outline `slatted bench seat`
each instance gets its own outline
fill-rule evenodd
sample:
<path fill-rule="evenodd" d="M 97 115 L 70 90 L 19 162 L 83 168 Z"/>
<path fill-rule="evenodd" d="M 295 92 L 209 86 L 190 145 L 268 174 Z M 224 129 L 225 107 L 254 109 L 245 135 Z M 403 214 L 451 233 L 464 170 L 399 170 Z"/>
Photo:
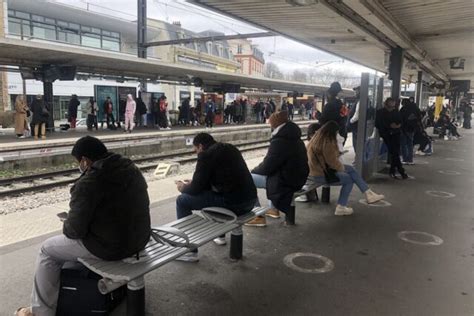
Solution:
<path fill-rule="evenodd" d="M 106 294 L 127 283 L 127 315 L 145 315 L 145 302 L 144 275 L 197 248 L 226 233 L 231 232 L 230 255 L 231 259 L 237 260 L 242 257 L 243 240 L 242 225 L 256 217 L 266 213 L 269 207 L 259 207 L 242 216 L 236 218 L 231 211 L 220 208 L 207 208 L 198 214 L 194 214 L 159 227 L 153 229 L 156 240 L 152 238 L 143 250 L 137 256 L 117 261 L 107 261 L 96 259 L 79 258 L 78 260 L 87 268 L 103 277 L 98 283 L 99 292 Z"/>

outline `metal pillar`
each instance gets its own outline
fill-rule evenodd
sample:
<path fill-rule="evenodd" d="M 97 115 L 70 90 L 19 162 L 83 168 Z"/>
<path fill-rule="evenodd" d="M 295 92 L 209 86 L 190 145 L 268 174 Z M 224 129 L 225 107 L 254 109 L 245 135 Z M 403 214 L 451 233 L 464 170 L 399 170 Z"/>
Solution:
<path fill-rule="evenodd" d="M 369 97 L 370 73 L 362 73 L 361 78 L 360 90 L 359 99 L 359 114 L 357 130 L 356 150 L 354 151 L 357 153 L 355 157 L 355 168 L 360 175 L 364 174 L 363 173 L 363 162 L 367 138 L 366 134 L 367 120 L 367 112 L 369 101 Z"/>
<path fill-rule="evenodd" d="M 137 0 L 137 57 L 147 59 L 147 48 L 145 45 L 147 41 L 147 0 Z M 141 92 L 147 91 L 147 86 L 146 81 L 142 80 L 140 84 L 139 96 L 141 97 Z"/>
<path fill-rule="evenodd" d="M 391 97 L 396 99 L 400 99 L 401 85 L 401 78 L 403 63 L 403 49 L 398 46 L 391 49 L 390 59 L 389 72 L 389 77 L 392 81 L 392 86 Z"/>
<path fill-rule="evenodd" d="M 53 82 L 49 82 L 43 81 L 43 99 L 46 106 L 49 112 L 49 114 L 47 128 L 49 131 L 54 132 L 55 129 L 54 124 L 54 109 L 53 88 Z"/>
<path fill-rule="evenodd" d="M 329 185 L 325 185 L 322 187 L 322 191 L 321 202 L 324 203 L 330 203 L 330 187 Z"/>
<path fill-rule="evenodd" d="M 416 90 L 415 101 L 419 109 L 421 107 L 422 103 L 422 96 L 423 78 L 423 73 L 422 71 L 418 71 L 417 78 Z"/>
<path fill-rule="evenodd" d="M 145 285 L 143 276 L 142 276 L 128 283 L 127 288 L 127 316 L 141 316 L 145 315 Z"/>

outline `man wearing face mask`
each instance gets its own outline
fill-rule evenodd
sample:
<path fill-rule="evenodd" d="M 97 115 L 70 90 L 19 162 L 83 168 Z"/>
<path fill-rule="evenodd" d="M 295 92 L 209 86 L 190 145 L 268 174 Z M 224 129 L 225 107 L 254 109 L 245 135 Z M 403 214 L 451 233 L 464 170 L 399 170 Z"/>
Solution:
<path fill-rule="evenodd" d="M 146 181 L 140 171 L 131 160 L 107 151 L 106 147 L 99 139 L 89 136 L 85 136 L 78 140 L 72 149 L 72 155 L 77 159 L 81 175 L 71 189 L 70 210 L 63 224 L 63 234 L 49 238 L 42 245 L 37 258 L 32 297 L 31 307 L 18 309 L 15 315 L 55 315 L 60 283 L 60 274 L 62 266 L 67 262 L 76 262 L 78 258 L 99 258 L 103 260 L 118 260 L 132 256 L 136 254 L 146 246 L 150 236 L 150 225 L 149 200 Z"/>

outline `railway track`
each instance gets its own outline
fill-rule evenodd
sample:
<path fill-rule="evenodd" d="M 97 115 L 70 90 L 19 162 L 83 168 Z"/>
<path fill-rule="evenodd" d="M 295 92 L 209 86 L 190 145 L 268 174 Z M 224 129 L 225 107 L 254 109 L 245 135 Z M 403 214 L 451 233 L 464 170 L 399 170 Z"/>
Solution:
<path fill-rule="evenodd" d="M 76 181 L 78 177 L 78 171 L 76 167 L 75 169 L 69 169 L 29 175 L 4 179 L 0 179 L 0 197 L 14 196 L 26 193 L 44 191 L 53 188 L 70 184 Z M 138 168 L 143 171 L 147 171 L 155 168 L 159 162 L 166 161 L 173 161 L 181 164 L 193 162 L 197 160 L 195 153 L 191 150 L 168 154 L 161 154 L 133 159 Z M 241 152 L 246 152 L 266 148 L 269 146 L 269 140 L 263 141 L 255 141 L 235 144 Z"/>

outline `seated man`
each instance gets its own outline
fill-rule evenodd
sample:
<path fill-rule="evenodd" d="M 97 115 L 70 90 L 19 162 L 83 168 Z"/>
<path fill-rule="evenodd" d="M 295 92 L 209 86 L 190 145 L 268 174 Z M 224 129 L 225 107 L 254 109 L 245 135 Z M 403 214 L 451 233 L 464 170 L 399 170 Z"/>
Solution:
<path fill-rule="evenodd" d="M 252 210 L 257 200 L 257 192 L 251 176 L 246 164 L 239 150 L 234 146 L 230 144 L 216 142 L 210 134 L 204 133 L 199 133 L 194 137 L 193 144 L 198 157 L 195 171 L 193 175 L 192 181 L 177 181 L 177 188 L 182 194 L 176 199 L 177 215 L 178 219 L 191 215 L 193 210 L 198 210 L 208 207 L 221 207 L 226 208 L 232 211 L 238 216 L 245 214 Z M 194 262 L 198 262 L 197 249 L 192 252 L 186 254 L 177 259 L 181 261 Z M 225 245 L 225 235 L 213 240 L 220 245 Z"/>
<path fill-rule="evenodd" d="M 270 206 L 276 207 L 271 209 L 265 214 L 276 219 L 280 217 L 279 211 L 286 213 L 290 210 L 293 194 L 300 189 L 305 184 L 309 171 L 308 163 L 305 145 L 301 139 L 301 130 L 295 123 L 288 121 L 288 115 L 286 111 L 273 113 L 268 120 L 272 129 L 272 137 L 268 151 L 263 161 L 256 167 L 252 171 L 252 177 L 257 188 L 266 188 L 266 193 L 268 198 L 271 202 Z M 246 224 L 248 226 L 265 226 L 266 222 L 265 217 L 261 216 L 254 219 Z"/>
<path fill-rule="evenodd" d="M 85 136 L 78 140 L 72 150 L 72 155 L 77 159 L 81 173 L 80 177 L 71 189 L 70 210 L 63 226 L 63 234 L 49 238 L 42 245 L 37 259 L 32 297 L 32 307 L 18 309 L 15 315 L 55 315 L 60 284 L 60 272 L 63 265 L 67 262 L 77 262 L 77 258 L 99 258 L 105 260 L 118 260 L 132 256 L 142 250 L 148 242 L 150 237 L 150 227 L 149 200 L 146 182 L 142 174 L 132 161 L 117 154 L 111 153 L 99 139 L 89 136 Z"/>

